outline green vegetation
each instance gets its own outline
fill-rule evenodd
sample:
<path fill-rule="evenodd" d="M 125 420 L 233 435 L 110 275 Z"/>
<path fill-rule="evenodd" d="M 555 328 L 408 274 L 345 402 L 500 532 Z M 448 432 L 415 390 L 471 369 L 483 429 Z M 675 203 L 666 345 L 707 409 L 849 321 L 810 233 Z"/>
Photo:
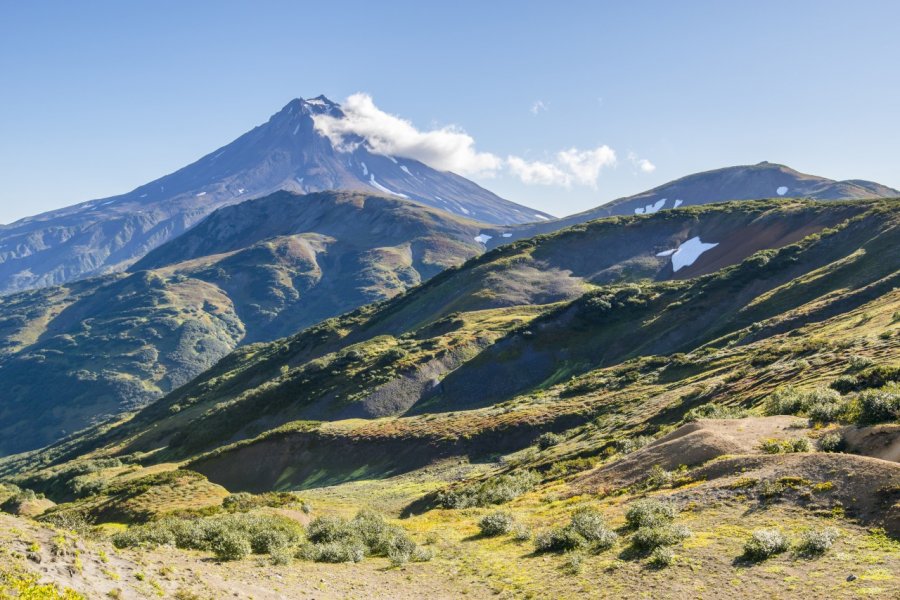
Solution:
<path fill-rule="evenodd" d="M 787 551 L 790 546 L 788 539 L 777 529 L 759 529 L 753 531 L 750 538 L 744 546 L 744 554 L 749 560 L 760 561 L 765 560 L 773 556 Z"/>
<path fill-rule="evenodd" d="M 535 552 L 563 552 L 583 548 L 588 548 L 593 552 L 602 552 L 614 546 L 618 538 L 617 534 L 605 524 L 603 517 L 597 510 L 588 507 L 584 507 L 575 511 L 571 516 L 570 521 L 567 525 L 539 533 L 535 539 Z"/>
<path fill-rule="evenodd" d="M 482 507 L 505 503 L 533 489 L 541 479 L 534 471 L 525 470 L 510 473 L 489 479 L 486 481 L 473 483 L 456 488 L 440 492 L 437 497 L 437 503 L 446 508 L 455 508 Z"/>
<path fill-rule="evenodd" d="M 382 516 L 369 510 L 362 510 L 350 521 L 337 517 L 318 517 L 309 524 L 306 532 L 308 543 L 301 547 L 298 553 L 299 557 L 320 562 L 358 562 L 368 555 L 387 557 L 393 565 L 398 566 L 410 561 L 419 562 L 430 560 L 431 555 L 429 551 L 418 546 L 402 528 L 386 523 Z"/>
<path fill-rule="evenodd" d="M 303 530 L 295 521 L 282 517 L 257 513 L 239 513 L 228 515 L 218 515 L 210 517 L 190 519 L 172 517 L 144 525 L 136 526 L 113 536 L 112 540 L 117 548 L 132 548 L 146 546 L 172 545 L 179 548 L 213 552 L 221 560 L 237 560 L 251 553 L 270 554 L 277 549 L 298 545 L 303 537 Z"/>
<path fill-rule="evenodd" d="M 802 535 L 797 547 L 798 551 L 802 554 L 806 555 L 815 556 L 823 554 L 829 550 L 840 536 L 840 532 L 835 527 L 826 527 L 819 529 L 810 529 L 805 531 Z"/>
<path fill-rule="evenodd" d="M 496 511 L 484 516 L 479 520 L 478 525 L 481 535 L 488 537 L 502 535 L 510 532 L 513 528 L 515 524 L 515 520 L 511 514 L 503 511 Z"/>

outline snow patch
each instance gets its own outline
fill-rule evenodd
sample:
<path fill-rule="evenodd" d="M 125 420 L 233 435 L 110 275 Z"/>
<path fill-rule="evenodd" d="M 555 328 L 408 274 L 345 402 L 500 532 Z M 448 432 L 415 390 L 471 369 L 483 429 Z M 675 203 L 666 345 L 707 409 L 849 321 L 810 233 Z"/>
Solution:
<path fill-rule="evenodd" d="M 206 195 L 208 193 L 204 191 L 205 192 L 200 192 L 195 194 L 195 197 L 202 197 Z"/>
<path fill-rule="evenodd" d="M 659 256 L 671 256 L 673 271 L 676 272 L 683 268 L 691 265 L 705 252 L 717 246 L 719 243 L 705 243 L 700 240 L 699 236 L 695 236 L 681 244 L 677 249 L 664 251 L 656 254 Z"/>
<path fill-rule="evenodd" d="M 789 188 L 785 186 L 781 186 L 777 188 L 776 192 L 779 196 L 783 196 L 787 193 Z"/>
<path fill-rule="evenodd" d="M 387 158 L 393 162 L 394 164 L 398 164 L 398 162 L 393 156 L 387 155 Z"/>
<path fill-rule="evenodd" d="M 645 208 L 644 207 L 634 208 L 634 213 L 639 215 L 644 214 L 645 210 Z"/>
<path fill-rule="evenodd" d="M 413 177 L 415 180 L 415 177 L 409 170 L 405 165 L 401 165 L 400 168 L 401 170 L 411 177 Z"/>
<path fill-rule="evenodd" d="M 503 233 L 501 237 L 508 238 L 512 237 L 512 234 L 510 233 Z"/>
<path fill-rule="evenodd" d="M 480 235 L 474 237 L 474 240 L 482 244 L 486 244 L 493 236 L 488 235 L 484 234 L 478 234 Z"/>
<path fill-rule="evenodd" d="M 299 122 L 295 127 L 292 133 L 292 135 L 296 135 L 298 133 L 300 126 Z"/>
<path fill-rule="evenodd" d="M 409 198 L 407 195 L 393 191 L 386 187 L 378 183 L 375 179 L 374 174 L 370 174 L 370 184 L 377 189 L 388 194 L 404 198 Z"/>
<path fill-rule="evenodd" d="M 360 164 L 362 168 L 364 176 L 368 176 L 368 170 L 366 164 L 363 162 L 360 163 Z"/>
<path fill-rule="evenodd" d="M 542 220 L 547 221 L 551 220 L 550 219 L 542 215 L 538 214 L 534 214 L 535 217 Z"/>
<path fill-rule="evenodd" d="M 246 190 L 243 188 L 239 188 L 238 191 L 239 194 L 243 194 Z"/>
<path fill-rule="evenodd" d="M 682 205 L 683 201 L 680 199 L 676 199 L 674 202 L 673 208 L 677 208 Z"/>
<path fill-rule="evenodd" d="M 140 198 L 144 198 L 148 196 L 149 195 L 145 193 L 145 194 L 140 195 Z"/>

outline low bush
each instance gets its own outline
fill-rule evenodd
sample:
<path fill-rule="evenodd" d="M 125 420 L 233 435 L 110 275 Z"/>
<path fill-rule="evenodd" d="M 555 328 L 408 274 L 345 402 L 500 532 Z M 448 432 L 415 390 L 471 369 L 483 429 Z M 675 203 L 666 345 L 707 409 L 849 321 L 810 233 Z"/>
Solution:
<path fill-rule="evenodd" d="M 850 375 L 843 375 L 832 381 L 829 385 L 830 388 L 842 394 L 847 394 L 857 389 L 859 382 L 856 376 Z"/>
<path fill-rule="evenodd" d="M 845 446 L 845 441 L 842 433 L 838 432 L 830 432 L 822 436 L 819 440 L 818 445 L 820 450 L 824 452 L 842 452 Z"/>
<path fill-rule="evenodd" d="M 489 514 L 481 518 L 478 523 L 478 525 L 482 536 L 496 536 L 508 533 L 512 528 L 515 522 L 511 514 L 502 511 L 498 511 Z"/>
<path fill-rule="evenodd" d="M 798 544 L 797 549 L 801 554 L 810 555 L 821 555 L 828 551 L 833 545 L 840 535 L 839 531 L 833 527 L 826 527 L 821 529 L 810 529 L 804 532 Z"/>
<path fill-rule="evenodd" d="M 763 453 L 770 454 L 781 454 L 803 452 L 809 452 L 811 449 L 811 445 L 808 439 L 804 437 L 791 440 L 784 440 L 772 438 L 764 440 L 760 443 L 760 448 Z"/>
<path fill-rule="evenodd" d="M 847 411 L 847 403 L 835 389 L 823 388 L 800 392 L 790 387 L 780 388 L 771 394 L 766 402 L 766 414 L 771 415 L 790 415 L 807 416 L 818 422 L 831 422 Z"/>
<path fill-rule="evenodd" d="M 615 545 L 618 535 L 606 525 L 601 514 L 593 508 L 585 507 L 577 510 L 572 514 L 569 524 L 540 533 L 535 539 L 535 552 L 565 552 L 588 547 L 593 551 L 600 552 L 608 549 Z"/>
<path fill-rule="evenodd" d="M 210 548 L 217 559 L 225 561 L 238 560 L 242 559 L 249 555 L 252 551 L 251 543 L 247 537 L 236 531 L 230 530 L 225 530 L 211 541 Z"/>
<path fill-rule="evenodd" d="M 544 450 L 548 449 L 564 441 L 565 437 L 559 434 L 548 432 L 539 436 L 536 441 L 539 449 Z"/>
<path fill-rule="evenodd" d="M 758 561 L 766 559 L 777 554 L 785 552 L 789 547 L 789 541 L 778 529 L 758 529 L 752 532 L 751 537 L 744 546 L 744 555 L 749 559 Z"/>
<path fill-rule="evenodd" d="M 664 568 L 669 566 L 674 562 L 675 554 L 671 548 L 666 546 L 659 546 L 652 551 L 648 561 L 650 565 L 656 568 Z"/>
<path fill-rule="evenodd" d="M 681 525 L 674 525 L 670 523 L 664 523 L 656 525 L 639 527 L 632 537 L 632 543 L 639 549 L 647 551 L 652 551 L 659 547 L 674 545 L 691 536 L 692 534 L 690 529 Z"/>
<path fill-rule="evenodd" d="M 253 513 L 238 513 L 201 518 L 187 519 L 169 517 L 156 522 L 130 528 L 113 536 L 112 541 L 117 548 L 140 547 L 150 547 L 162 545 L 173 545 L 179 548 L 213 552 L 220 560 L 237 560 L 251 553 L 270 554 L 283 548 L 295 546 L 303 537 L 302 527 L 293 520 L 278 516 Z"/>
<path fill-rule="evenodd" d="M 430 553 L 422 551 L 402 528 L 388 523 L 377 512 L 363 509 L 351 520 L 325 516 L 314 519 L 307 527 L 307 538 L 309 543 L 302 547 L 298 555 L 302 558 L 322 562 L 357 562 L 367 555 L 387 557 L 393 565 L 400 565 L 412 560 L 429 560 Z"/>
<path fill-rule="evenodd" d="M 513 536 L 513 539 L 518 542 L 523 542 L 531 540 L 532 536 L 532 533 L 528 526 L 518 523 L 513 526 L 511 531 Z"/>
<path fill-rule="evenodd" d="M 563 552 L 575 550 L 583 547 L 587 545 L 586 539 L 571 528 L 567 526 L 553 529 L 542 532 L 535 537 L 535 552 Z"/>
<path fill-rule="evenodd" d="M 507 474 L 478 483 L 470 484 L 457 489 L 445 490 L 439 493 L 437 497 L 437 503 L 444 508 L 458 508 L 481 507 L 505 503 L 533 489 L 540 480 L 540 476 L 533 471 L 525 470 Z"/>
<path fill-rule="evenodd" d="M 572 514 L 570 525 L 575 532 L 584 537 L 587 542 L 593 546 L 595 550 L 604 550 L 613 546 L 618 538 L 617 534 L 607 526 L 600 512 L 593 508 L 585 507 L 577 510 Z"/>
<path fill-rule="evenodd" d="M 670 523 L 674 520 L 676 513 L 676 508 L 672 503 L 653 499 L 643 499 L 635 502 L 630 506 L 626 513 L 626 522 L 630 528 L 651 527 Z"/>
<path fill-rule="evenodd" d="M 747 417 L 750 413 L 745 409 L 738 407 L 732 407 L 713 403 L 709 403 L 689 410 L 685 415 L 685 421 L 691 422 L 701 419 L 739 419 Z"/>
<path fill-rule="evenodd" d="M 862 425 L 875 424 L 885 422 L 891 422 L 900 420 L 900 386 L 890 386 L 877 390 L 867 390 L 860 393 L 858 397 L 859 412 L 858 423 Z"/>
<path fill-rule="evenodd" d="M 636 436 L 636 437 L 620 440 L 615 443 L 615 447 L 618 452 L 622 454 L 629 454 L 653 442 L 654 438 L 650 436 Z"/>

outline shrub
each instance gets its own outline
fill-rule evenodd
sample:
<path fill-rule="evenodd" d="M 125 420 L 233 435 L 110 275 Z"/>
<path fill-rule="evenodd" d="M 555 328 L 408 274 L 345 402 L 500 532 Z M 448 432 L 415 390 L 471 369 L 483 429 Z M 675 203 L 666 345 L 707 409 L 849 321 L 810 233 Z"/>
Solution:
<path fill-rule="evenodd" d="M 803 554 L 810 555 L 821 555 L 829 550 L 840 535 L 839 531 L 835 528 L 831 527 L 826 527 L 819 530 L 810 529 L 804 532 L 798 545 L 798 551 Z"/>
<path fill-rule="evenodd" d="M 900 420 L 900 392 L 895 385 L 890 388 L 878 390 L 869 390 L 861 392 L 858 397 L 859 411 L 858 422 L 863 425 Z"/>
<path fill-rule="evenodd" d="M 777 554 L 785 552 L 789 547 L 789 543 L 786 537 L 777 529 L 758 529 L 753 531 L 751 537 L 744 546 L 744 553 L 746 557 L 752 560 L 764 560 Z"/>
<path fill-rule="evenodd" d="M 479 483 L 471 484 L 455 490 L 446 490 L 439 493 L 437 499 L 438 504 L 445 508 L 458 508 L 481 507 L 505 503 L 533 489 L 541 479 L 534 471 L 526 470 L 507 474 Z"/>
<path fill-rule="evenodd" d="M 822 436 L 819 441 L 819 447 L 822 452 L 840 452 L 844 449 L 845 441 L 841 432 L 831 432 Z"/>
<path fill-rule="evenodd" d="M 239 560 L 249 555 L 252 551 L 251 544 L 247 537 L 235 531 L 225 531 L 215 539 L 211 545 L 211 548 L 217 559 L 225 561 Z"/>
<path fill-rule="evenodd" d="M 566 526 L 542 532 L 535 537 L 535 552 L 560 552 L 576 550 L 587 545 L 587 540 L 579 534 L 570 526 Z"/>
<path fill-rule="evenodd" d="M 595 509 L 587 507 L 578 509 L 574 512 L 571 518 L 570 527 L 581 536 L 598 551 L 610 548 L 614 545 L 618 537 L 616 533 L 606 525 L 601 513 Z"/>
<path fill-rule="evenodd" d="M 312 544 L 312 550 L 308 553 L 303 553 L 302 557 L 310 559 L 318 562 L 333 563 L 360 562 L 365 557 L 365 548 L 361 543 L 348 540 L 332 541 L 319 544 Z"/>
<path fill-rule="evenodd" d="M 862 370 L 874 366 L 874 361 L 870 358 L 864 356 L 858 355 L 852 355 L 848 360 L 849 367 L 853 370 L 856 371 Z"/>
<path fill-rule="evenodd" d="M 794 415 L 811 416 L 811 411 L 818 417 L 826 417 L 839 414 L 845 407 L 840 395 L 835 390 L 827 388 L 818 388 L 809 391 L 799 392 L 790 387 L 776 389 L 769 397 L 766 403 L 766 414 L 771 415 Z"/>
<path fill-rule="evenodd" d="M 804 437 L 800 437 L 802 438 L 797 438 L 792 441 L 792 452 L 798 453 L 809 452 L 811 451 L 811 445 L 808 439 Z"/>
<path fill-rule="evenodd" d="M 541 435 L 537 438 L 537 445 L 540 450 L 545 450 L 560 443 L 565 440 L 564 436 L 552 432 L 548 432 Z"/>
<path fill-rule="evenodd" d="M 653 550 L 649 558 L 649 564 L 656 568 L 664 568 L 671 565 L 674 561 L 675 556 L 674 552 L 671 548 L 664 546 L 659 546 Z"/>
<path fill-rule="evenodd" d="M 695 421 L 701 419 L 739 419 L 747 417 L 750 413 L 744 408 L 726 406 L 714 403 L 710 403 L 689 410 L 685 415 L 685 421 Z"/>
<path fill-rule="evenodd" d="M 811 449 L 811 444 L 807 438 L 799 438 L 792 440 L 783 440 L 771 438 L 762 441 L 760 445 L 761 451 L 767 454 L 776 454 L 802 452 L 809 452 Z"/>
<path fill-rule="evenodd" d="M 856 390 L 859 384 L 857 377 L 850 375 L 843 375 L 832 381 L 829 385 L 830 388 L 842 394 L 846 394 L 855 390 Z"/>
<path fill-rule="evenodd" d="M 498 511 L 489 514 L 480 519 L 478 525 L 482 535 L 487 536 L 495 536 L 508 533 L 512 528 L 514 524 L 514 518 L 507 512 Z"/>
<path fill-rule="evenodd" d="M 322 516 L 314 519 L 308 524 L 306 532 L 307 538 L 312 543 L 322 544 L 336 541 L 352 537 L 353 533 L 349 526 L 348 522 L 343 518 L 330 516 Z"/>
<path fill-rule="evenodd" d="M 434 554 L 432 550 L 419 546 L 417 546 L 413 552 L 411 558 L 410 557 L 411 562 L 427 562 L 432 560 Z"/>
<path fill-rule="evenodd" d="M 857 375 L 858 383 L 858 389 L 880 388 L 892 382 L 896 382 L 900 381 L 900 365 L 879 365 L 864 370 Z"/>
<path fill-rule="evenodd" d="M 633 438 L 629 438 L 617 441 L 615 445 L 617 451 L 622 454 L 629 454 L 653 442 L 654 438 L 650 436 L 638 436 Z"/>
<path fill-rule="evenodd" d="M 660 465 L 656 464 L 650 470 L 643 483 L 648 489 L 657 489 L 671 484 L 673 479 L 673 474 L 663 469 Z"/>
<path fill-rule="evenodd" d="M 117 548 L 171 545 L 184 549 L 211 551 L 224 560 L 232 560 L 226 556 L 240 553 L 236 539 L 245 540 L 249 546 L 248 553 L 268 554 L 297 544 L 302 537 L 302 528 L 293 520 L 278 516 L 253 513 L 237 513 L 202 518 L 188 519 L 169 517 L 153 523 L 130 528 L 113 536 L 112 541 Z"/>
<path fill-rule="evenodd" d="M 529 541 L 532 536 L 531 530 L 526 525 L 522 524 L 515 524 L 512 528 L 513 539 L 518 542 L 522 542 Z"/>
<path fill-rule="evenodd" d="M 631 505 L 626 513 L 626 522 L 631 528 L 650 527 L 670 523 L 674 520 L 676 513 L 676 508 L 672 503 L 651 499 L 643 499 L 635 502 Z"/>
<path fill-rule="evenodd" d="M 692 535 L 690 529 L 684 526 L 674 525 L 670 523 L 665 523 L 656 525 L 639 527 L 632 537 L 632 542 L 637 548 L 648 551 L 653 550 L 662 546 L 669 546 L 674 545 Z"/>
<path fill-rule="evenodd" d="M 285 565 L 290 564 L 294 556 L 294 552 L 292 548 L 285 546 L 274 549 L 270 553 L 271 562 L 275 565 Z"/>
<path fill-rule="evenodd" d="M 299 554 L 302 558 L 323 562 L 358 562 L 367 554 L 388 557 L 393 565 L 399 565 L 415 559 L 424 560 L 427 552 L 417 552 L 417 546 L 402 528 L 386 523 L 382 516 L 368 509 L 363 509 L 350 521 L 337 517 L 317 517 L 307 527 L 307 538 L 310 543 L 303 547 Z"/>

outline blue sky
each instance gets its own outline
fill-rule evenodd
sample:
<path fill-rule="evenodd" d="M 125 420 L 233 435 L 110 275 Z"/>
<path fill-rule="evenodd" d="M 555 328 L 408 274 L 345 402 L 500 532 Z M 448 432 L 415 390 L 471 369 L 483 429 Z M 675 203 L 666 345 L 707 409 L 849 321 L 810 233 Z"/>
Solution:
<path fill-rule="evenodd" d="M 900 188 L 897 142 L 900 137 L 900 40 L 896 34 L 900 1 L 614 2 L 322 2 L 19 2 L 0 0 L 0 223 L 85 200 L 121 193 L 187 164 L 265 120 L 294 97 L 328 96 L 338 102 L 359 91 L 369 94 L 379 109 L 407 119 L 420 131 L 456 126 L 472 137 L 477 152 L 562 168 L 560 151 L 586 152 L 606 147 L 616 155 L 586 177 L 532 177 L 528 184 L 509 167 L 473 179 L 503 196 L 562 216 L 700 170 L 767 160 L 833 178 L 866 178 Z"/>

